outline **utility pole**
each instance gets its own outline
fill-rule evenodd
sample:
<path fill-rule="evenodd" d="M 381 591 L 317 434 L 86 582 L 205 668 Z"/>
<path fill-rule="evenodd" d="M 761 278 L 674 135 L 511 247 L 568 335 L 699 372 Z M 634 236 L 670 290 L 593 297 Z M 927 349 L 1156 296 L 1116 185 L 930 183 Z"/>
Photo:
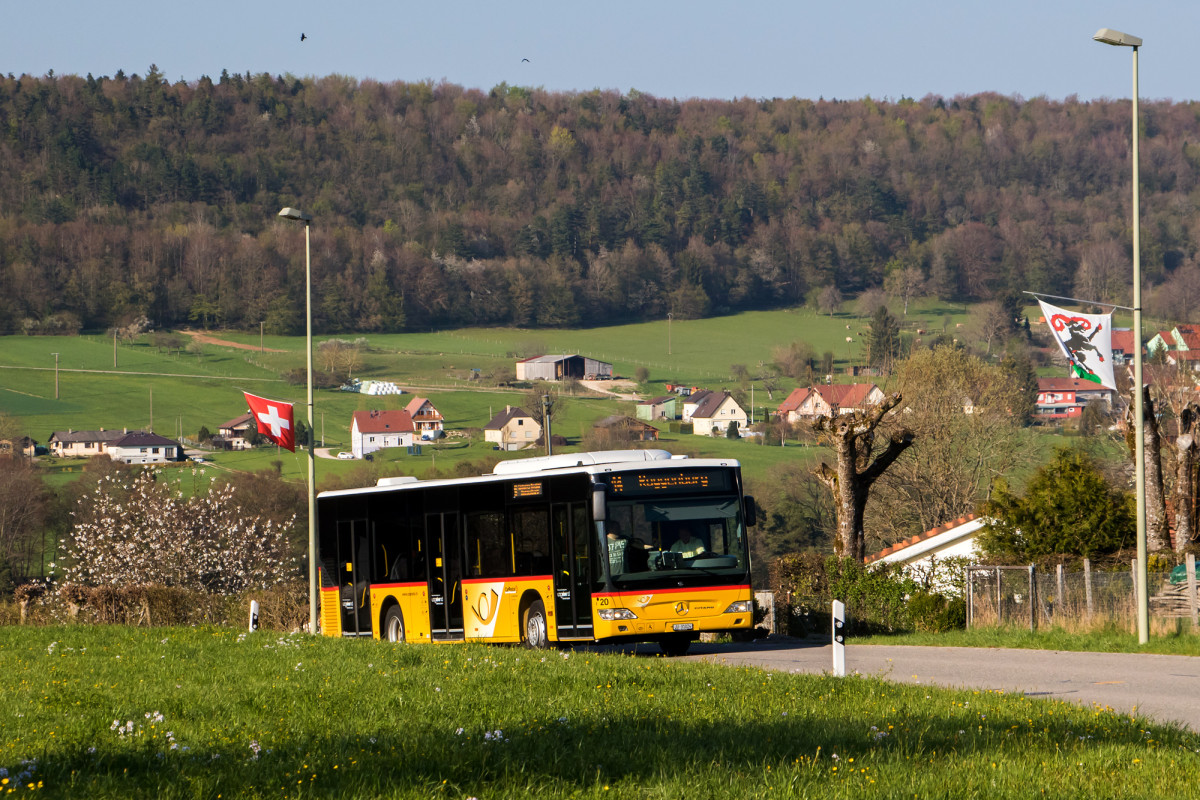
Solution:
<path fill-rule="evenodd" d="M 59 353 L 56 352 L 52 354 L 55 358 L 55 399 L 59 400 Z"/>
<path fill-rule="evenodd" d="M 550 402 L 548 394 L 543 394 L 542 398 L 543 414 L 543 432 L 546 438 L 547 456 L 552 455 L 551 427 L 550 416 Z"/>
<path fill-rule="evenodd" d="M 118 366 L 117 345 L 117 332 L 115 328 L 114 330 L 113 338 L 114 342 L 113 359 L 113 365 L 115 369 Z"/>
<path fill-rule="evenodd" d="M 264 352 L 263 343 L 263 326 L 264 322 L 260 320 L 260 354 Z"/>
<path fill-rule="evenodd" d="M 153 432 L 153 394 L 152 385 L 149 388 L 149 428 L 148 432 Z"/>

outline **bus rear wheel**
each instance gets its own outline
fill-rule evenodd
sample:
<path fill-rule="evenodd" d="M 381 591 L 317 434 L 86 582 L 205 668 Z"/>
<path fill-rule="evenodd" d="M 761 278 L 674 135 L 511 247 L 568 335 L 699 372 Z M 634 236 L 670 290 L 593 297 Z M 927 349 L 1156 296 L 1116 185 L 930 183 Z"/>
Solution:
<path fill-rule="evenodd" d="M 398 606 L 393 606 L 385 614 L 383 627 L 385 639 L 390 642 L 401 643 L 405 642 L 405 634 L 403 618 L 401 610 Z"/>
<path fill-rule="evenodd" d="M 543 602 L 539 599 L 532 602 L 526 610 L 523 622 L 522 641 L 525 646 L 532 649 L 541 649 L 547 647 L 548 641 L 546 616 Z"/>

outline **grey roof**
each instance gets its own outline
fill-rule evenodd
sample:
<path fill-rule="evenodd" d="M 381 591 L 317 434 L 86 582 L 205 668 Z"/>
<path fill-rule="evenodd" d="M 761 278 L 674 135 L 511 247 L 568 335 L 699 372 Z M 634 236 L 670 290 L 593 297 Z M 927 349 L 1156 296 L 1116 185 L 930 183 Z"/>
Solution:
<path fill-rule="evenodd" d="M 121 430 L 102 430 L 78 431 L 54 431 L 48 441 L 57 441 L 65 444 L 95 442 L 112 442 L 126 435 L 127 431 Z"/>
<path fill-rule="evenodd" d="M 179 443 L 175 441 L 150 432 L 140 431 L 132 431 L 109 443 L 111 447 L 143 447 L 156 446 L 163 447 L 167 446 L 182 447 Z"/>
<path fill-rule="evenodd" d="M 501 430 L 510 420 L 520 417 L 532 419 L 532 416 L 519 407 L 510 407 L 499 413 L 488 423 L 484 426 L 484 430 Z"/>
<path fill-rule="evenodd" d="M 703 396 L 697 406 L 691 418 L 711 418 L 726 398 L 730 397 L 729 392 L 713 392 L 709 391 Z"/>

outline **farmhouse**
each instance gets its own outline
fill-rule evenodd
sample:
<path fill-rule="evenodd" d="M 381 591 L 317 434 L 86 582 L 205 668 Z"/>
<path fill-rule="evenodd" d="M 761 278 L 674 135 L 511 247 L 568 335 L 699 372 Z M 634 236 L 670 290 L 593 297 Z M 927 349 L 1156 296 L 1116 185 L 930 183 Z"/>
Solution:
<path fill-rule="evenodd" d="M 90 457 L 107 453 L 110 444 L 128 433 L 128 429 L 120 430 L 106 430 L 102 428 L 96 431 L 54 431 L 48 441 L 50 454 L 57 457 Z"/>
<path fill-rule="evenodd" d="M 110 457 L 115 461 L 120 461 L 127 464 L 158 464 L 183 460 L 183 447 L 177 442 L 150 432 L 134 431 L 126 434 L 108 444 L 107 450 Z"/>
<path fill-rule="evenodd" d="M 1111 336 L 1111 340 L 1114 365 L 1121 365 L 1132 361 L 1134 348 L 1133 339 L 1133 331 L 1130 329 L 1123 329 L 1113 328 Z"/>
<path fill-rule="evenodd" d="M 827 385 L 806 389 L 799 388 L 792 391 L 777 409 L 777 415 L 791 423 L 826 415 L 836 406 L 839 414 L 849 414 L 865 410 L 871 406 L 877 405 L 885 399 L 883 392 L 873 383 L 859 383 L 840 385 Z"/>
<path fill-rule="evenodd" d="M 440 432 L 444 430 L 444 417 L 428 399 L 414 396 L 412 400 L 406 405 L 405 409 L 409 414 L 413 423 L 415 435 L 424 438 L 436 438 L 435 432 Z"/>
<path fill-rule="evenodd" d="M 252 413 L 248 411 L 245 414 L 225 422 L 218 427 L 218 434 L 212 438 L 212 447 L 228 450 L 241 450 L 252 448 L 248 437 L 257 430 L 257 423 Z"/>
<path fill-rule="evenodd" d="M 381 410 L 358 411 L 353 414 L 351 429 L 351 448 L 355 458 L 361 458 L 366 455 L 385 448 L 412 446 L 413 442 L 414 427 L 412 418 L 407 410 Z"/>
<path fill-rule="evenodd" d="M 648 421 L 659 419 L 673 420 L 678 418 L 680 411 L 680 396 L 672 394 L 658 397 L 638 403 L 636 410 L 636 419 Z"/>
<path fill-rule="evenodd" d="M 659 433 L 655 427 L 635 418 L 618 414 L 602 418 L 593 424 L 593 428 L 618 432 L 629 441 L 657 441 Z"/>
<path fill-rule="evenodd" d="M 725 436 L 730 423 L 734 423 L 739 430 L 746 427 L 748 418 L 746 413 L 728 391 L 716 392 L 705 390 L 691 395 L 686 399 L 684 407 L 684 420 L 693 422 L 693 434 L 708 436 Z"/>
<path fill-rule="evenodd" d="M 1035 415 L 1036 421 L 1054 421 L 1077 418 L 1091 401 L 1104 402 L 1107 407 L 1111 408 L 1114 391 L 1099 384 L 1075 378 L 1039 378 Z"/>
<path fill-rule="evenodd" d="M 485 440 L 494 444 L 496 449 L 506 451 L 519 450 L 534 445 L 542 435 L 542 427 L 535 419 L 519 407 L 506 406 L 505 410 L 496 415 L 484 428 Z"/>
<path fill-rule="evenodd" d="M 17 455 L 34 456 L 36 453 L 37 442 L 27 436 L 22 436 L 13 438 L 0 438 L 0 458 L 12 458 Z"/>
<path fill-rule="evenodd" d="M 520 381 L 542 380 L 547 381 L 559 381 L 567 378 L 580 379 L 600 379 L 611 378 L 613 374 L 612 364 L 576 354 L 567 355 L 542 355 L 516 362 L 516 379 Z"/>

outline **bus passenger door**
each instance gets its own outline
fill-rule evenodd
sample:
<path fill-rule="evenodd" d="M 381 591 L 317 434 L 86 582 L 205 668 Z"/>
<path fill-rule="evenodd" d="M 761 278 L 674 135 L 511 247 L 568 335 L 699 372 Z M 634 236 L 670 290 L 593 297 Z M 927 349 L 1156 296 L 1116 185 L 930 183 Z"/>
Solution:
<path fill-rule="evenodd" d="M 425 520 L 425 539 L 428 555 L 428 582 L 430 609 L 431 635 L 434 640 L 463 639 L 462 556 L 462 545 L 457 513 L 427 514 Z"/>
<path fill-rule="evenodd" d="M 371 574 L 369 560 L 370 546 L 366 519 L 352 520 L 342 520 L 337 523 L 338 581 L 343 636 L 368 636 L 372 634 L 369 587 Z"/>
<path fill-rule="evenodd" d="M 585 505 L 581 503 L 555 504 L 552 508 L 552 534 L 555 563 L 555 617 L 558 639 L 592 639 L 591 592 L 589 562 L 591 521 Z"/>

